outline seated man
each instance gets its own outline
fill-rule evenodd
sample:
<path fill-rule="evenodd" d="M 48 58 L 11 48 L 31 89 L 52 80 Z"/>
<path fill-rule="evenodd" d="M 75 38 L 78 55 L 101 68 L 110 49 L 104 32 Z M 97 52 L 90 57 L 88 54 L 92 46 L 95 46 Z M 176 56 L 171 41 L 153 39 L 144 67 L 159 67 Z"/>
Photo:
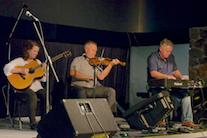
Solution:
<path fill-rule="evenodd" d="M 148 77 L 148 81 L 154 79 L 178 79 L 187 80 L 187 78 L 184 78 L 178 69 L 174 59 L 174 57 L 171 53 L 173 49 L 174 44 L 169 40 L 166 38 L 160 42 L 160 45 L 159 50 L 153 53 L 149 56 L 147 61 L 148 67 L 147 66 Z M 191 99 L 189 95 L 188 97 L 188 93 L 185 89 L 185 91 L 176 91 L 170 92 L 170 96 L 172 97 L 173 96 L 181 99 L 181 109 L 182 113 L 181 120 L 183 126 L 187 126 L 192 127 L 196 126 L 193 122 L 193 117 L 191 103 Z M 150 91 L 154 94 L 161 92 L 161 89 L 153 89 Z"/>
<path fill-rule="evenodd" d="M 87 41 L 84 46 L 85 54 L 84 52 L 82 56 L 77 57 L 72 61 L 70 71 L 70 75 L 72 76 L 71 85 L 71 90 L 69 94 L 70 99 L 71 98 L 106 98 L 113 113 L 116 114 L 117 110 L 116 105 L 116 93 L 114 89 L 113 88 L 97 85 L 97 78 L 101 80 L 103 80 L 109 73 L 114 65 L 117 65 L 120 61 L 117 59 L 113 59 L 105 69 L 103 70 L 100 68 L 95 67 L 95 78 L 94 75 L 94 68 L 93 66 L 89 64 L 89 62 L 91 58 L 95 58 L 97 50 L 97 45 L 95 42 L 91 41 Z"/>

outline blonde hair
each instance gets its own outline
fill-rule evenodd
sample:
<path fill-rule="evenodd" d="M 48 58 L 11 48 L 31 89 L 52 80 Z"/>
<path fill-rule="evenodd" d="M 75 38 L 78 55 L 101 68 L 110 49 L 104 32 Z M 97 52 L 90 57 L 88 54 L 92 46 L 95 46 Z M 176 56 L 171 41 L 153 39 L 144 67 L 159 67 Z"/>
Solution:
<path fill-rule="evenodd" d="M 163 47 L 167 46 L 168 45 L 172 46 L 173 48 L 174 46 L 174 45 L 172 41 L 166 38 L 164 39 L 160 42 L 160 46 Z"/>

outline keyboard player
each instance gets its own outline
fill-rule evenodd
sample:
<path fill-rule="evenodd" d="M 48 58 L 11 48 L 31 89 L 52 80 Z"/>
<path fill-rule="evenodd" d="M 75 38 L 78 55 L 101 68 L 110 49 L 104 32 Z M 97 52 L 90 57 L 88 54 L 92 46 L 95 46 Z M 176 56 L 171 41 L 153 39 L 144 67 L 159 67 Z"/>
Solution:
<path fill-rule="evenodd" d="M 174 45 L 173 42 L 166 38 L 160 42 L 159 50 L 151 54 L 148 58 L 147 62 L 148 66 L 147 67 L 148 77 L 148 81 L 154 79 L 178 79 L 187 80 L 187 78 L 183 77 L 179 70 L 178 70 L 174 57 L 171 53 L 173 49 Z M 181 99 L 181 109 L 182 113 L 181 120 L 183 126 L 193 127 L 197 126 L 193 123 L 193 116 L 191 104 L 191 99 L 189 95 L 188 94 L 187 90 L 183 91 L 179 90 L 180 91 L 170 92 L 170 96 L 172 99 L 173 100 L 178 98 Z M 155 94 L 160 92 L 164 89 L 151 89 L 152 94 Z M 175 97 L 177 98 L 172 98 Z"/>

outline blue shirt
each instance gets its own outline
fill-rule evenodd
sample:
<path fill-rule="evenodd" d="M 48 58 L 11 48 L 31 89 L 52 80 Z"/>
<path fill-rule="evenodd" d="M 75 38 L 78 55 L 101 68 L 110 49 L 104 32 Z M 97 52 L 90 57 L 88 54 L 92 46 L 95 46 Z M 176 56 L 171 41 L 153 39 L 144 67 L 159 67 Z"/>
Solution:
<path fill-rule="evenodd" d="M 177 66 L 175 62 L 174 56 L 171 54 L 166 60 L 165 62 L 161 57 L 159 53 L 159 51 L 153 53 L 148 57 L 147 62 L 147 69 L 148 77 L 148 81 L 152 79 L 156 79 L 154 78 L 150 75 L 151 70 L 152 71 L 157 71 L 163 74 L 165 74 L 173 76 L 173 71 L 176 71 L 177 70 Z"/>

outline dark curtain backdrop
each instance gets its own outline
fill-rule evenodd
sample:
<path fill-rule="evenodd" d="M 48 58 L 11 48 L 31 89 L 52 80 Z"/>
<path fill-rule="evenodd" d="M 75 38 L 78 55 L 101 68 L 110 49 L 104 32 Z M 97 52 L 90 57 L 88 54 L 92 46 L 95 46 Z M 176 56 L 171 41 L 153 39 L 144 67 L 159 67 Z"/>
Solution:
<path fill-rule="evenodd" d="M 45 44 L 47 51 L 51 58 L 65 51 L 70 51 L 72 52 L 72 56 L 65 58 L 64 57 L 54 62 L 53 61 L 53 65 L 60 82 L 58 84 L 55 78 L 51 69 L 50 67 L 50 71 L 49 82 L 50 87 L 49 92 L 53 95 L 53 99 L 66 98 L 67 98 L 68 91 L 70 90 L 70 73 L 69 75 L 70 64 L 74 58 L 81 55 L 84 51 L 83 45 L 78 44 L 74 44 L 54 42 L 45 42 Z M 103 46 L 98 46 L 97 56 L 101 55 L 103 48 L 104 50 L 104 57 L 112 58 L 118 58 L 121 62 L 126 62 L 126 66 L 124 66 L 118 65 L 113 67 L 109 75 L 102 81 L 100 81 L 102 85 L 112 87 L 116 90 L 117 96 L 117 101 L 124 109 L 128 108 L 129 98 L 129 48 L 123 48 Z M 24 45 L 27 40 L 23 39 L 11 39 L 11 60 L 22 55 L 22 49 Z M 5 65 L 8 61 L 8 47 L 7 47 L 3 45 L 2 48 L 1 55 L 3 60 L 1 60 L 1 66 L 3 69 L 4 63 Z M 41 43 L 38 40 L 37 42 L 40 46 L 40 51 L 38 56 L 38 60 L 39 58 L 43 63 L 45 60 L 45 55 L 44 55 Z M 7 84 L 7 80 L 2 71 L 1 79 L 2 85 Z M 2 99 L 4 98 L 1 98 L 1 103 L 3 103 Z M 0 43 L 3 44 L 4 42 Z"/>

